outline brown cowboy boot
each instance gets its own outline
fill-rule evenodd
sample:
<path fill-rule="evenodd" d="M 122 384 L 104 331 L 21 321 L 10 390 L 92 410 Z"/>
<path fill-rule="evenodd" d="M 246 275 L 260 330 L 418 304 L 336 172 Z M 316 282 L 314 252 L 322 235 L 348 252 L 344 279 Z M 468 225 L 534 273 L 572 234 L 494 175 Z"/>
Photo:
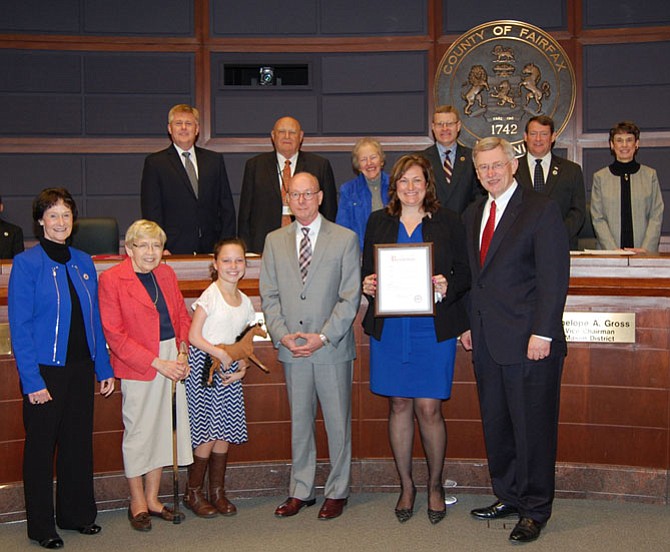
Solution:
<path fill-rule="evenodd" d="M 216 453 L 212 452 L 209 459 L 209 500 L 221 514 L 226 516 L 235 515 L 237 511 L 236 507 L 225 496 L 225 489 L 224 485 L 225 479 L 225 474 L 227 463 L 227 453 Z"/>
<path fill-rule="evenodd" d="M 217 509 L 208 502 L 202 493 L 202 488 L 205 474 L 208 464 L 208 459 L 193 455 L 194 462 L 188 468 L 188 479 L 187 490 L 183 499 L 184 505 L 199 517 L 208 518 L 217 516 Z"/>

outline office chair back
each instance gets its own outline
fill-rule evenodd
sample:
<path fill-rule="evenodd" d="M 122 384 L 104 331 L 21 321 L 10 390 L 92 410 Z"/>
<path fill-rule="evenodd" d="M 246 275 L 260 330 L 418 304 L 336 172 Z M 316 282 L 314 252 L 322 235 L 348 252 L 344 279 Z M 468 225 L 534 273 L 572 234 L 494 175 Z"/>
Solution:
<path fill-rule="evenodd" d="M 80 217 L 75 224 L 72 235 L 72 246 L 85 252 L 91 255 L 110 254 L 119 254 L 119 230 L 117 220 L 112 217 Z"/>

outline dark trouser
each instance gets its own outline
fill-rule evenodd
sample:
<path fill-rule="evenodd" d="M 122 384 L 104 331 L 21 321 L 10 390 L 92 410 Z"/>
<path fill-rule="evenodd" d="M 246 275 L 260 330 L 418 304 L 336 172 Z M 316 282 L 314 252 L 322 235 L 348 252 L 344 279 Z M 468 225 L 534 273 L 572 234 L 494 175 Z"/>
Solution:
<path fill-rule="evenodd" d="M 521 515 L 542 523 L 550 518 L 554 496 L 560 386 L 564 355 L 553 351 L 546 359 L 539 361 L 527 361 L 513 365 L 497 365 L 490 355 L 484 340 L 473 345 L 475 370 L 490 474 L 494 493 L 501 502 L 518 508 Z"/>
<path fill-rule="evenodd" d="M 24 450 L 23 473 L 28 535 L 30 539 L 41 540 L 55 536 L 53 493 L 53 466 L 55 453 L 57 482 L 56 497 L 56 521 L 59 527 L 66 529 L 74 529 L 94 522 L 97 514 L 93 486 L 92 432 L 93 428 L 94 369 L 92 361 L 82 361 L 62 367 L 40 366 L 40 372 L 53 399 L 45 404 L 31 404 L 26 394 L 23 398 L 23 416 L 26 435 Z"/>

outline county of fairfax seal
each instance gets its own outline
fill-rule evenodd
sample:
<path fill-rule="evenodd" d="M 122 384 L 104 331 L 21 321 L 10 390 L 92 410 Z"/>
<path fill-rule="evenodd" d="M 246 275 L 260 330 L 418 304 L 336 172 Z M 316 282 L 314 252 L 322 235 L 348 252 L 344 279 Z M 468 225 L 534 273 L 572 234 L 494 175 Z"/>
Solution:
<path fill-rule="evenodd" d="M 450 104 L 458 110 L 463 126 L 458 140 L 470 147 L 481 137 L 498 136 L 512 142 L 518 154 L 524 153 L 523 132 L 528 119 L 537 115 L 547 115 L 553 118 L 558 135 L 565 128 L 573 112 L 576 92 L 574 70 L 564 50 L 551 36 L 535 26 L 517 21 L 501 20 L 486 23 L 472 29 L 455 40 L 438 65 L 435 81 L 435 105 Z"/>

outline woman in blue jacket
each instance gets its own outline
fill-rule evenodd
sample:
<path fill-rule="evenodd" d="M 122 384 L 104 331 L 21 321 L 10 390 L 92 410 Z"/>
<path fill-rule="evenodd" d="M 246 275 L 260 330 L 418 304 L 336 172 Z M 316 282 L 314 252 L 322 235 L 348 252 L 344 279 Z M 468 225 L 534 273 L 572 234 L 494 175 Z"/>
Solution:
<path fill-rule="evenodd" d="M 366 137 L 359 140 L 355 145 L 352 151 L 352 163 L 354 170 L 359 174 L 356 178 L 341 185 L 339 192 L 339 199 L 336 223 L 352 230 L 358 234 L 361 251 L 363 248 L 366 225 L 371 212 L 379 210 L 388 204 L 389 176 L 382 171 L 385 163 L 385 154 L 380 143 L 376 139 Z"/>
<path fill-rule="evenodd" d="M 25 436 L 23 471 L 28 536 L 47 549 L 61 548 L 64 543 L 56 531 L 56 523 L 61 529 L 76 530 L 85 535 L 97 534 L 101 528 L 95 522 L 97 512 L 93 488 L 93 457 L 92 450 L 94 373 L 100 383 L 100 393 L 107 397 L 114 391 L 114 380 L 99 315 L 96 271 L 90 256 L 67 245 L 77 214 L 76 204 L 65 188 L 50 188 L 42 191 L 33 202 L 33 218 L 42 227 L 43 235 L 35 247 L 15 257 L 10 275 L 8 295 L 8 311 L 13 350 L 22 388 Z M 57 492 L 55 521 L 53 498 L 53 464 L 56 451 Z"/>

